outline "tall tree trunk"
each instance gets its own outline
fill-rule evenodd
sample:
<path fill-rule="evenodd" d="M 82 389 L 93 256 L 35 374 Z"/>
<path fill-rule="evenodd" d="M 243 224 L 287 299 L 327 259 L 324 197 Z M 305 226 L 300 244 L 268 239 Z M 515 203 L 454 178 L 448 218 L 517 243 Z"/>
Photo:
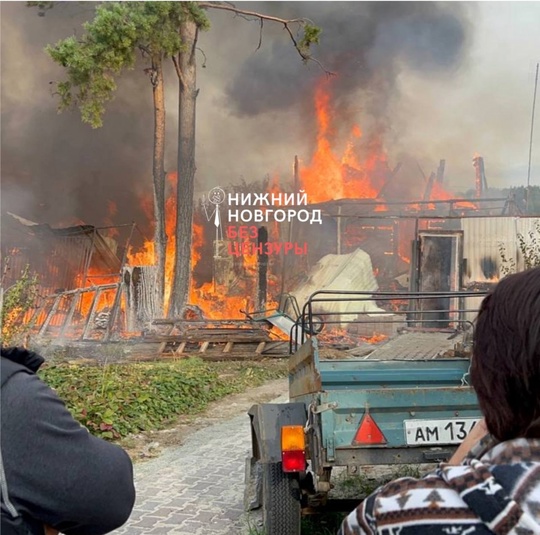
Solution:
<path fill-rule="evenodd" d="M 175 317 L 181 316 L 188 301 L 191 277 L 191 256 L 193 213 L 194 181 L 196 168 L 195 163 L 196 102 L 197 95 L 196 82 L 196 57 L 195 53 L 198 34 L 198 29 L 196 23 L 188 18 L 180 25 L 180 35 L 185 49 L 178 55 L 178 62 L 180 81 L 179 101 L 178 170 L 176 233 L 176 254 L 174 266 L 174 278 L 168 316 Z"/>
<path fill-rule="evenodd" d="M 153 88 L 154 120 L 153 170 L 154 204 L 155 232 L 154 240 L 157 275 L 155 289 L 155 301 L 160 318 L 164 316 L 164 289 L 166 248 L 167 238 L 165 228 L 165 175 L 164 162 L 165 140 L 165 123 L 166 117 L 164 95 L 164 87 L 162 57 L 159 53 L 152 56 L 152 76 L 151 80 Z"/>

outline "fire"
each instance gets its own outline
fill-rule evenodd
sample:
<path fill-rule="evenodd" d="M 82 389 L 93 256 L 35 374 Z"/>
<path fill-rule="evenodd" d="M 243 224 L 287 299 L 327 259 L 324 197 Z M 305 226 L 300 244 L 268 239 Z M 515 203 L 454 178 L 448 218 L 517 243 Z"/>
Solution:
<path fill-rule="evenodd" d="M 401 260 L 407 264 L 410 264 L 411 261 L 410 258 L 399 252 L 398 251 L 398 255 Z"/>
<path fill-rule="evenodd" d="M 211 283 L 207 283 L 198 288 L 192 287 L 190 294 L 190 303 L 199 307 L 206 318 L 216 319 L 220 318 L 227 319 L 233 319 L 245 317 L 240 311 L 244 311 L 253 310 L 253 305 L 250 301 L 250 298 L 245 296 L 233 296 L 228 294 L 228 288 Z"/>
<path fill-rule="evenodd" d="M 319 85 L 315 93 L 315 104 L 318 126 L 316 150 L 310 165 L 301 169 L 300 174 L 302 185 L 310 202 L 322 202 L 333 199 L 352 198 L 376 198 L 378 193 L 382 186 L 381 180 L 377 178 L 377 170 L 387 165 L 387 159 L 380 139 L 375 136 L 366 143 L 368 150 L 368 156 L 360 158 L 357 149 L 358 142 L 363 136 L 363 132 L 357 124 L 352 127 L 344 153 L 340 158 L 332 148 L 334 124 L 330 102 L 330 94 L 327 81 Z"/>
<path fill-rule="evenodd" d="M 351 127 L 345 146 L 341 152 L 335 147 L 338 120 L 331 102 L 331 82 L 325 80 L 316 87 L 314 98 L 317 120 L 316 150 L 309 165 L 300 167 L 301 188 L 306 192 L 308 201 L 314 203 L 347 198 L 365 198 L 379 201 L 378 196 L 391 175 L 381 133 L 373 132 L 367 133 L 357 124 Z M 192 281 L 188 303 L 197 306 L 208 319 L 243 317 L 240 310 L 253 311 L 256 306 L 254 300 L 257 294 L 257 285 L 258 254 L 246 247 L 243 254 L 234 258 L 230 266 L 226 267 L 234 280 L 228 283 L 229 287 L 218 284 L 214 278 L 209 282 L 209 269 L 197 269 L 199 281 Z M 167 242 L 165 276 L 165 311 L 168 307 L 174 270 L 176 219 L 176 174 L 171 172 L 168 176 L 170 194 L 166 196 L 165 219 Z M 204 221 L 194 221 L 191 263 L 193 270 L 198 265 L 203 268 L 214 260 L 209 255 L 209 240 L 215 240 Z M 130 265 L 155 265 L 155 249 L 153 240 L 146 240 L 138 251 L 129 251 L 128 258 Z M 453 198 L 440 183 L 433 183 L 429 200 L 444 200 Z M 269 241 L 280 239 L 279 224 L 275 222 L 268 224 Z M 399 244 L 399 256 L 405 263 L 409 263 L 410 243 Z M 267 189 L 268 194 L 282 192 L 278 179 L 274 176 Z M 151 221 L 153 209 L 151 197 L 141 198 L 141 202 Z M 384 202 L 375 202 L 374 211 L 383 214 L 390 210 Z M 269 258 L 268 285 L 270 292 L 277 279 L 273 275 Z M 360 245 L 365 238 L 363 232 L 354 239 L 356 246 Z M 251 236 L 245 240 L 256 244 L 256 239 Z M 437 208 L 435 203 L 428 208 Z M 373 343 L 380 340 L 369 339 Z M 200 283 L 206 276 L 206 282 Z"/>
<path fill-rule="evenodd" d="M 439 182 L 435 182 L 431 191 L 430 200 L 451 200 L 453 197 L 453 195 L 444 189 L 444 188 Z M 476 204 L 469 202 L 460 202 L 455 204 L 455 207 L 461 209 L 469 209 L 476 210 L 477 208 Z M 429 204 L 430 209 L 435 209 L 435 205 Z"/>
<path fill-rule="evenodd" d="M 94 268 L 89 268 L 89 269 L 86 275 L 86 280 L 82 280 L 83 276 L 81 275 L 79 280 L 77 286 L 83 288 L 109 284 L 114 284 L 118 282 L 118 277 L 114 274 L 104 274 Z M 81 315 L 86 317 L 90 312 L 95 296 L 94 291 L 84 291 L 86 292 L 81 292 L 78 310 Z M 95 308 L 95 312 L 99 312 L 105 309 L 110 310 L 114 302 L 114 294 L 110 291 L 103 291 Z"/>
<path fill-rule="evenodd" d="M 177 173 L 168 173 L 167 178 L 171 192 L 166 196 L 164 216 L 165 216 L 165 232 L 167 237 L 165 269 L 164 308 L 167 309 L 170 297 L 174 270 L 175 246 L 176 210 L 176 191 Z M 127 255 L 128 264 L 132 266 L 146 266 L 155 265 L 156 260 L 155 245 L 153 239 L 146 238 L 141 248 L 137 250 L 131 247 Z M 153 217 L 153 204 L 152 197 L 148 195 L 144 195 L 140 197 L 140 204 L 150 221 Z M 195 236 L 194 245 L 198 243 Z"/>
<path fill-rule="evenodd" d="M 191 259 L 192 263 L 192 266 L 194 266 L 198 263 L 202 256 L 200 250 L 204 242 L 204 238 L 203 234 L 204 230 L 202 226 L 197 224 L 194 222 L 193 226 L 192 245 L 192 255 Z"/>
<path fill-rule="evenodd" d="M 242 284 L 240 288 L 231 289 L 212 282 L 197 285 L 192 281 L 189 299 L 189 304 L 198 307 L 204 316 L 209 319 L 228 319 L 243 318 L 242 310 L 254 310 L 254 304 L 251 300 L 255 294 L 255 286 L 257 278 L 258 254 L 254 252 L 250 254 L 245 254 L 235 259 L 234 273 L 239 273 Z M 173 276 L 175 252 L 176 204 L 176 174 L 171 172 L 168 176 L 170 194 L 166 197 L 165 220 L 165 225 L 167 240 L 165 274 L 165 311 L 169 303 Z M 202 251 L 205 244 L 209 240 L 213 240 L 214 236 L 205 236 L 205 228 L 200 222 L 194 221 L 193 226 L 191 264 L 193 269 L 200 262 L 205 262 Z M 146 239 L 141 247 L 137 250 L 131 249 L 127 256 L 129 264 L 141 266 L 155 265 L 155 248 L 153 240 Z M 278 179 L 274 178 L 269 186 L 269 192 L 281 192 Z M 150 210 L 151 204 L 148 197 L 141 197 L 141 205 Z M 277 224 L 269 229 L 270 233 L 274 235 L 278 230 Z M 269 302 L 268 308 L 276 304 Z M 208 262 L 212 261 L 209 257 Z"/>
<path fill-rule="evenodd" d="M 387 335 L 375 333 L 373 336 L 369 337 L 361 337 L 362 340 L 368 343 L 373 344 L 377 344 L 387 339 L 388 337 Z"/>
<path fill-rule="evenodd" d="M 131 247 L 128 256 L 128 261 L 129 265 L 136 266 L 152 265 L 154 262 L 154 245 L 153 241 L 145 240 L 142 249 L 136 252 Z"/>

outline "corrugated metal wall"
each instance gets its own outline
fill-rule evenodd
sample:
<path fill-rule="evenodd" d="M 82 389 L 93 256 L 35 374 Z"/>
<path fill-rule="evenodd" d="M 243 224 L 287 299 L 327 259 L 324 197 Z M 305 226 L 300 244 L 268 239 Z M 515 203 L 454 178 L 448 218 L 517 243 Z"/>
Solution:
<path fill-rule="evenodd" d="M 476 282 L 486 282 L 498 280 L 504 273 L 500 267 L 504 267 L 501 255 L 501 247 L 504 251 L 506 257 L 516 263 L 518 270 L 524 269 L 523 258 L 519 251 L 518 234 L 523 235 L 526 243 L 531 242 L 528 234 L 540 225 L 540 217 L 488 217 L 484 218 L 461 218 L 461 228 L 464 232 L 464 246 L 463 255 L 466 260 L 466 269 L 464 273 L 464 286 Z"/>

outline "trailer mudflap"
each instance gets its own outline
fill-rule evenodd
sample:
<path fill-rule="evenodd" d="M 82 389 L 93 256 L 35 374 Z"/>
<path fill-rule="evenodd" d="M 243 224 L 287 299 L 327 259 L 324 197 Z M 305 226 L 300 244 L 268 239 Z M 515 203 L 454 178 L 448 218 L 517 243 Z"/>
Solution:
<path fill-rule="evenodd" d="M 283 403 L 281 404 L 260 404 L 252 406 L 248 412 L 251 423 L 253 455 L 255 459 L 263 463 L 276 462 L 281 462 L 281 427 L 287 425 L 305 425 L 307 420 L 306 406 L 302 403 Z"/>

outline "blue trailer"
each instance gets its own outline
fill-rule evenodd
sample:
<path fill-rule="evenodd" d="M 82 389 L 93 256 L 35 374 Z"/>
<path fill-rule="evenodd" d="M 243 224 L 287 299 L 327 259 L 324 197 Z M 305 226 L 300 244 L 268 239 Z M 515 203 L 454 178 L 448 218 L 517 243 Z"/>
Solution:
<path fill-rule="evenodd" d="M 466 292 L 417 294 L 363 294 L 356 292 L 317 292 L 307 302 L 295 327 L 297 343 L 291 343 L 292 354 L 289 359 L 289 402 L 254 405 L 249 412 L 252 434 L 252 453 L 247 463 L 248 508 L 262 507 L 265 535 L 299 535 L 302 511 L 326 506 L 330 487 L 333 467 L 346 467 L 350 474 L 361 474 L 365 465 L 414 464 L 445 461 L 481 417 L 476 398 L 468 380 L 469 363 L 467 344 L 471 339 L 472 321 L 483 294 Z M 325 350 L 324 335 L 309 334 L 314 314 L 325 321 L 325 329 L 332 325 L 355 332 L 350 326 L 364 326 L 370 321 L 390 332 L 388 325 L 397 325 L 387 342 L 359 356 L 347 352 L 340 358 Z M 358 313 L 349 306 L 345 312 L 336 312 L 336 307 L 325 304 L 346 300 L 359 302 Z M 366 307 L 368 300 L 377 306 Z"/>

